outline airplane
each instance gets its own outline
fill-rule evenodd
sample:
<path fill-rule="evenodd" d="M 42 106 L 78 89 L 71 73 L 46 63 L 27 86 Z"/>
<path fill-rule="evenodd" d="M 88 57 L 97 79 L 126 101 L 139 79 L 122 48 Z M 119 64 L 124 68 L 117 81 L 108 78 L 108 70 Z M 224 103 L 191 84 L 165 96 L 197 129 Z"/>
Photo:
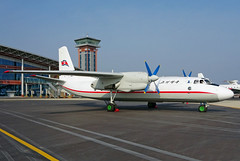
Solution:
<path fill-rule="evenodd" d="M 156 108 L 156 102 L 190 102 L 201 103 L 197 110 L 200 112 L 206 112 L 208 108 L 208 103 L 222 101 L 230 98 L 233 96 L 233 92 L 226 88 L 213 85 L 203 78 L 195 77 L 159 77 L 157 76 L 160 66 L 159 64 L 153 73 L 145 60 L 145 65 L 147 69 L 147 72 L 123 72 L 119 73 L 83 71 L 77 71 L 75 70 L 70 56 L 67 47 L 65 46 L 59 48 L 59 71 L 27 70 L 9 70 L 4 73 L 22 73 L 45 74 L 55 74 L 60 75 L 59 79 L 55 78 L 51 78 L 39 75 L 32 75 L 38 78 L 53 82 L 68 92 L 74 95 L 84 97 L 108 101 L 107 107 L 107 111 L 119 111 L 115 102 L 116 101 L 141 101 L 148 102 L 148 108 Z"/>
<path fill-rule="evenodd" d="M 234 80 L 230 81 L 225 81 L 229 83 L 230 84 L 223 84 L 219 86 L 224 87 L 229 89 L 233 91 L 235 95 L 236 94 L 240 94 L 240 84 L 238 84 L 238 80 Z"/>
<path fill-rule="evenodd" d="M 240 89 L 240 84 L 238 84 L 238 80 L 226 81 L 224 81 L 230 83 L 228 84 L 220 84 L 220 85 L 210 82 L 210 81 L 207 77 L 206 79 L 202 73 L 198 73 L 198 77 L 200 78 L 204 78 L 207 82 L 208 81 L 213 85 L 215 85 L 227 88 L 233 91 L 234 94 L 239 94 L 240 94 Z M 240 95 L 239 95 L 239 99 L 240 97 Z M 185 74 L 184 70 L 183 71 Z"/>

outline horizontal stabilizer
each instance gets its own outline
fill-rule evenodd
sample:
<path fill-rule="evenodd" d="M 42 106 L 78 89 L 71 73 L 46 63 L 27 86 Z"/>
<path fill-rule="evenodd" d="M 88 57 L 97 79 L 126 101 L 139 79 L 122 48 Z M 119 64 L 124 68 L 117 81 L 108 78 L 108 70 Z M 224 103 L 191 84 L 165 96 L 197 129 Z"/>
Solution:
<path fill-rule="evenodd" d="M 30 76 L 34 77 L 45 80 L 49 82 L 52 82 L 57 83 L 57 82 L 61 83 L 65 83 L 65 81 L 55 78 L 45 77 L 47 76 L 34 75 L 32 75 Z"/>

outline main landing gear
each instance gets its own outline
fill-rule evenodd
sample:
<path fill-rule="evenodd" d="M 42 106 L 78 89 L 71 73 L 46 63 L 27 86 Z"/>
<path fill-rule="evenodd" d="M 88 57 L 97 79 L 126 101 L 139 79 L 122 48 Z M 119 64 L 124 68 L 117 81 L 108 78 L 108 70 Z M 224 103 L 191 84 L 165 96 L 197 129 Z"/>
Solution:
<path fill-rule="evenodd" d="M 107 111 L 110 112 L 115 112 L 117 108 L 116 109 L 117 106 L 114 102 L 112 103 L 108 103 L 107 106 Z"/>
<path fill-rule="evenodd" d="M 151 109 L 156 109 L 157 107 L 156 102 L 148 102 L 148 108 Z"/>
<path fill-rule="evenodd" d="M 201 103 L 199 107 L 198 106 L 198 111 L 201 112 L 207 112 L 208 107 L 207 103 Z"/>
<path fill-rule="evenodd" d="M 119 109 L 118 109 L 116 104 L 115 104 L 114 100 L 116 96 L 117 92 L 114 93 L 114 95 L 111 89 L 110 91 L 110 101 L 107 105 L 107 111 L 110 112 L 119 112 Z"/>

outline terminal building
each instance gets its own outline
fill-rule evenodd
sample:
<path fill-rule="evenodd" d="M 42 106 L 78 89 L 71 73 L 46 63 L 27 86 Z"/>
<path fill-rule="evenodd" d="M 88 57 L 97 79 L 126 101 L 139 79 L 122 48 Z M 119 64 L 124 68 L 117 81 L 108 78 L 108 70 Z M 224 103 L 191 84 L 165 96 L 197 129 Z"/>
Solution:
<path fill-rule="evenodd" d="M 30 74 L 16 74 L 18 73 L 10 74 L 5 74 L 4 71 L 9 70 L 58 70 L 58 61 L 54 60 L 34 54 L 2 45 L 0 45 L 0 95 L 5 96 L 3 95 L 7 95 L 7 92 L 14 92 L 15 95 L 20 96 L 29 96 L 32 94 L 36 95 L 36 94 L 40 95 L 47 91 L 44 90 L 48 88 L 49 88 L 49 84 L 43 80 L 42 80 L 35 78 L 30 77 Z"/>
<path fill-rule="evenodd" d="M 17 49 L 1 45 L 0 46 L 0 96 L 5 96 L 9 93 L 13 93 L 17 96 L 38 96 L 42 97 L 42 95 L 54 97 L 56 97 L 56 95 L 60 95 L 58 90 L 49 82 L 36 78 L 31 77 L 31 74 L 21 74 L 15 73 L 7 74 L 3 71 L 10 70 L 59 70 L 59 62 L 48 58 L 31 53 Z M 98 48 L 100 48 L 99 44 L 101 40 L 99 40 L 86 36 L 86 37 L 75 40 L 76 46 L 78 50 L 78 67 L 80 68 L 75 67 L 76 70 L 97 71 L 97 54 Z M 50 77 L 58 77 L 57 75 L 53 76 Z M 49 74 L 44 76 L 50 76 Z"/>

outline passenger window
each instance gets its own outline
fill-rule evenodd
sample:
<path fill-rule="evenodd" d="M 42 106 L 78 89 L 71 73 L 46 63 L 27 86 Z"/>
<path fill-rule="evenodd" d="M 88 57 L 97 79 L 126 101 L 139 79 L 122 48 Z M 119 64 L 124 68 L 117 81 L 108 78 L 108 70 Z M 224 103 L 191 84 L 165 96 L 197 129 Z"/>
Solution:
<path fill-rule="evenodd" d="M 174 81 L 171 81 L 171 83 L 174 83 Z"/>
<path fill-rule="evenodd" d="M 166 83 L 169 83 L 171 81 L 166 81 Z"/>
<path fill-rule="evenodd" d="M 175 82 L 178 83 L 179 83 L 179 79 L 178 81 Z"/>
<path fill-rule="evenodd" d="M 195 79 L 194 84 L 198 84 L 198 80 L 196 80 Z"/>

